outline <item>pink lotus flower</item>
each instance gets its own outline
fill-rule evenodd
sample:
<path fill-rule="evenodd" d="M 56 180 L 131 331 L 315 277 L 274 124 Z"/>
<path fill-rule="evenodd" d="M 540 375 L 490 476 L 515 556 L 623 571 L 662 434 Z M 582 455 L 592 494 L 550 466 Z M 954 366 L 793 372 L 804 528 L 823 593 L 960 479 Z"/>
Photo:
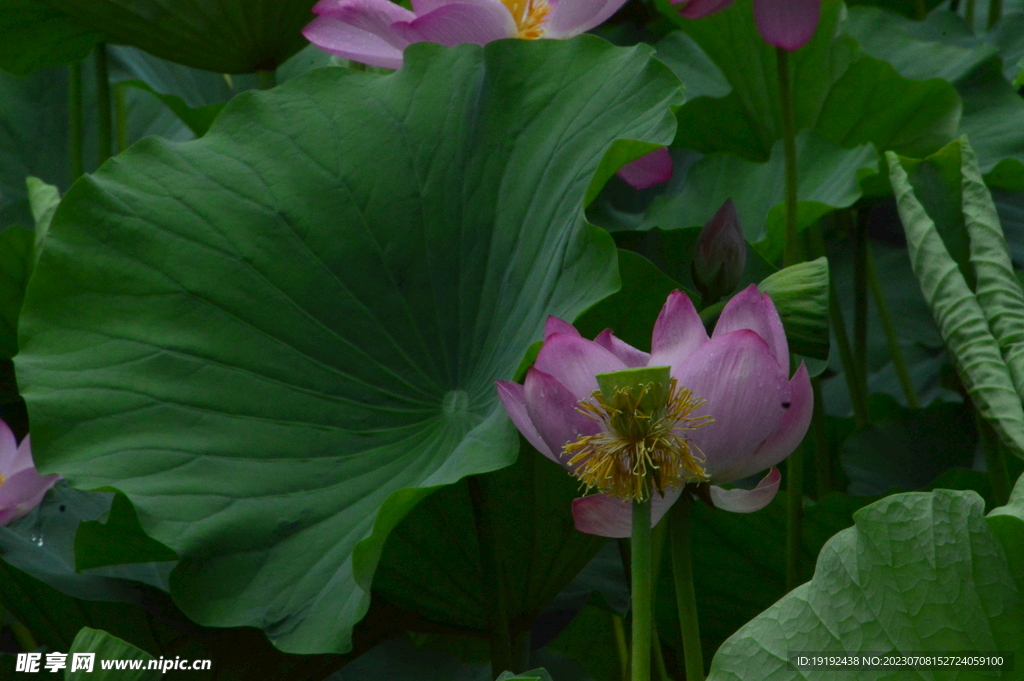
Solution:
<path fill-rule="evenodd" d="M 774 46 L 793 51 L 805 45 L 813 37 L 820 19 L 821 0 L 754 0 L 754 13 L 759 32 L 764 40 Z M 680 15 L 689 19 L 697 19 L 725 9 L 731 5 L 734 0 L 670 0 L 672 5 L 681 6 Z"/>
<path fill-rule="evenodd" d="M 651 354 L 633 348 L 606 330 L 591 341 L 582 338 L 573 326 L 552 316 L 546 326 L 544 344 L 523 385 L 501 380 L 496 384 L 503 404 L 518 429 L 536 449 L 580 478 L 586 461 L 572 461 L 565 451 L 578 452 L 589 437 L 608 432 L 608 422 L 593 418 L 602 401 L 595 375 L 639 367 L 667 366 L 685 403 L 671 437 L 689 442 L 674 452 L 684 459 L 674 466 L 682 473 L 677 485 L 667 484 L 663 494 L 652 493 L 652 524 L 657 522 L 682 493 L 684 484 L 702 479 L 711 483 L 710 498 L 718 509 L 750 513 L 766 506 L 778 491 L 781 475 L 775 466 L 796 448 L 808 430 L 814 402 L 807 370 L 803 363 L 790 380 L 788 345 L 778 313 L 768 295 L 751 285 L 727 303 L 710 339 L 689 297 L 677 291 L 670 295 L 654 327 Z M 600 492 L 574 501 L 573 513 L 577 530 L 607 537 L 628 537 L 631 533 L 631 501 Z M 716 485 L 734 482 L 770 468 L 769 472 L 754 489 L 724 489 Z M 714 419 L 695 428 L 693 420 Z"/>
<path fill-rule="evenodd" d="M 304 37 L 321 49 L 344 58 L 380 67 L 398 69 L 402 65 L 404 47 L 416 42 L 433 42 L 448 46 L 464 43 L 484 44 L 502 38 L 536 39 L 541 38 L 570 38 L 602 23 L 618 10 L 625 0 L 413 0 L 411 11 L 387 0 L 321 0 L 312 8 L 318 17 L 303 30 Z"/>
<path fill-rule="evenodd" d="M 26 515 L 40 503 L 45 493 L 62 477 L 58 475 L 40 476 L 37 472 L 32 459 L 29 436 L 25 437 L 19 447 L 11 430 L 4 422 L 0 421 L 0 525 L 6 525 Z"/>
<path fill-rule="evenodd" d="M 616 174 L 636 189 L 645 189 L 666 181 L 672 177 L 673 171 L 673 163 L 667 148 L 661 148 L 645 155 L 623 166 Z"/>
<path fill-rule="evenodd" d="M 766 42 L 774 46 L 791 51 L 796 50 L 808 43 L 814 35 L 820 19 L 821 7 L 821 0 L 754 0 L 754 13 L 759 32 Z"/>

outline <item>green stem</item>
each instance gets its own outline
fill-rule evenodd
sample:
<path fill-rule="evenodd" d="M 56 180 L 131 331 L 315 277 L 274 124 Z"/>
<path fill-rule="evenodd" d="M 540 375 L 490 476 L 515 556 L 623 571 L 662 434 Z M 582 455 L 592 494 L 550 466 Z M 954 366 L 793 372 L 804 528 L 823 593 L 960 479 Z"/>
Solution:
<path fill-rule="evenodd" d="M 530 630 L 528 629 L 517 634 L 512 641 L 511 650 L 511 661 L 509 669 L 517 672 L 521 672 L 531 668 L 530 651 L 530 645 L 531 639 Z"/>
<path fill-rule="evenodd" d="M 1008 503 L 1013 484 L 1008 472 L 1005 457 L 1004 449 L 992 425 L 981 416 L 975 408 L 975 419 L 981 445 L 993 490 L 993 496 L 996 506 L 1002 506 Z"/>
<path fill-rule="evenodd" d="M 672 557 L 673 574 L 683 647 L 686 677 L 687 681 L 704 681 L 704 670 L 694 585 L 690 535 L 690 521 L 693 503 L 693 498 L 685 492 L 670 510 L 670 542 Z"/>
<path fill-rule="evenodd" d="M 965 20 L 969 29 L 973 34 L 974 30 L 975 1 L 975 0 L 966 0 L 965 9 Z"/>
<path fill-rule="evenodd" d="M 852 210 L 853 216 L 855 245 L 854 268 L 854 368 L 859 387 L 860 394 L 866 397 L 869 393 L 867 385 L 867 326 L 868 304 L 868 278 L 867 274 L 868 240 L 865 221 Z"/>
<path fill-rule="evenodd" d="M 258 89 L 265 90 L 269 90 L 276 86 L 277 83 L 276 78 L 276 71 L 270 70 L 256 70 L 257 85 Z"/>
<path fill-rule="evenodd" d="M 612 618 L 613 633 L 616 643 L 620 668 L 620 675 L 621 681 L 629 681 L 629 652 L 626 641 L 625 630 L 623 620 L 619 615 L 613 613 Z"/>
<path fill-rule="evenodd" d="M 886 337 L 889 350 L 900 382 L 909 406 L 913 409 L 919 409 L 919 401 L 908 370 L 906 361 L 898 340 L 895 327 L 882 290 L 873 261 L 873 257 L 869 244 L 865 250 L 867 276 L 871 290 Z"/>
<path fill-rule="evenodd" d="M 111 155 L 113 136 L 113 125 L 111 109 L 111 98 L 106 43 L 100 43 L 96 49 L 96 74 L 97 120 L 98 162 L 101 166 Z"/>
<path fill-rule="evenodd" d="M 631 569 L 632 644 L 631 659 L 631 681 L 650 681 L 651 666 L 652 584 L 651 501 L 649 496 L 644 500 L 634 500 L 632 506 Z"/>
<path fill-rule="evenodd" d="M 664 549 L 667 537 L 668 519 L 667 514 L 652 530 L 652 594 L 657 591 L 663 561 Z M 652 649 L 655 667 L 660 681 L 671 681 L 664 658 L 661 640 L 657 630 L 656 601 L 652 605 Z"/>
<path fill-rule="evenodd" d="M 82 63 L 78 62 L 70 65 L 69 82 L 69 104 L 71 163 L 72 181 L 77 180 L 84 172 L 84 143 Z"/>
<path fill-rule="evenodd" d="M 784 266 L 794 265 L 799 261 L 798 246 L 796 237 L 797 215 L 797 195 L 798 183 L 795 139 L 796 135 L 792 92 L 789 69 L 789 51 L 776 47 L 776 56 L 782 115 L 782 134 L 785 162 L 786 237 L 783 262 Z"/>
<path fill-rule="evenodd" d="M 115 117 L 117 136 L 116 134 L 117 153 L 123 152 L 129 145 L 128 135 L 127 114 L 125 87 L 124 83 L 119 83 L 114 86 Z"/>
<path fill-rule="evenodd" d="M 490 636 L 489 641 L 493 679 L 505 671 L 524 671 L 512 669 L 512 648 L 509 631 L 505 588 L 501 565 L 497 555 L 497 545 L 491 517 L 480 481 L 475 477 L 468 477 L 467 484 L 472 502 L 481 562 L 481 578 L 492 596 L 489 621 Z"/>
<path fill-rule="evenodd" d="M 862 426 L 868 422 L 867 398 L 861 394 L 848 335 L 837 291 L 830 272 L 830 281 L 829 294 L 830 302 L 829 309 L 830 323 L 835 334 L 844 374 L 851 400 L 857 425 Z M 824 241 L 819 225 L 813 225 L 809 230 L 816 257 L 826 255 Z"/>
<path fill-rule="evenodd" d="M 27 652 L 35 651 L 38 647 L 38 645 L 30 631 L 19 621 L 11 615 L 8 625 L 11 630 L 12 634 L 22 651 Z M 3 623 L 10 613 L 0 604 L 0 630 L 2 630 Z"/>
<path fill-rule="evenodd" d="M 802 584 L 801 573 L 802 527 L 803 497 L 803 449 L 799 447 L 786 459 L 787 485 L 787 529 L 786 552 L 786 578 L 787 592 Z"/>
<path fill-rule="evenodd" d="M 819 378 L 815 377 L 811 381 L 814 403 L 814 410 L 812 416 L 811 426 L 815 447 L 815 460 L 817 487 L 817 498 L 820 499 L 831 491 L 831 463 L 825 421 L 825 408 Z"/>
<path fill-rule="evenodd" d="M 925 0 L 915 0 L 914 4 L 916 16 L 917 20 L 924 20 L 927 16 L 927 9 L 926 5 Z"/>
<path fill-rule="evenodd" d="M 1002 0 L 989 0 L 988 15 L 988 29 L 991 30 L 1000 20 L 1002 16 L 1003 5 Z"/>

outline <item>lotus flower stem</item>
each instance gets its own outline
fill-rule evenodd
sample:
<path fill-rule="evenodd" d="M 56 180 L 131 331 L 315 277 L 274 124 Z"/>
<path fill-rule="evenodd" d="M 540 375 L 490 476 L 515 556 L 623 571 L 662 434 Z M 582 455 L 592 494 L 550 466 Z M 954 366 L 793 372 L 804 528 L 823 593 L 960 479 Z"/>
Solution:
<path fill-rule="evenodd" d="M 631 662 L 631 681 L 650 681 L 651 664 L 652 624 L 652 583 L 651 498 L 649 494 L 645 499 L 633 499 L 632 506 L 631 570 L 632 639 Z"/>
<path fill-rule="evenodd" d="M 1002 14 L 1003 4 L 1002 0 L 989 0 L 988 17 L 988 27 L 990 30 L 1000 21 Z"/>
<path fill-rule="evenodd" d="M 12 616 L 8 625 L 15 640 L 20 648 L 25 652 L 30 652 L 34 651 L 38 648 L 38 644 L 29 629 Z M 0 605 L 0 624 L 10 614 Z"/>
<path fill-rule="evenodd" d="M 629 681 L 629 672 L 630 668 L 629 655 L 629 651 L 626 642 L 624 623 L 622 617 L 613 613 L 612 618 L 613 633 L 615 638 L 620 668 L 620 675 L 621 681 Z"/>
<path fill-rule="evenodd" d="M 1007 469 L 1004 449 L 991 424 L 981 417 L 979 412 L 975 408 L 974 413 L 981 446 L 985 459 L 993 490 L 993 496 L 996 506 L 1002 506 L 1008 503 L 1013 484 Z"/>
<path fill-rule="evenodd" d="M 652 528 L 652 595 L 656 592 L 660 581 L 660 577 L 668 526 L 667 518 L 663 518 Z M 654 665 L 660 681 L 672 681 L 666 666 L 660 637 L 658 633 L 656 612 L 657 606 L 655 601 L 652 605 L 652 652 L 654 659 Z"/>
<path fill-rule="evenodd" d="M 789 52 L 782 48 L 776 48 L 776 55 L 778 79 L 782 109 L 782 134 L 785 162 L 786 239 L 783 262 L 786 267 L 796 264 L 799 260 L 796 237 L 797 215 L 797 192 L 798 182 L 795 140 L 796 134 L 789 66 Z"/>
<path fill-rule="evenodd" d="M 969 29 L 973 33 L 974 31 L 975 2 L 975 0 L 966 0 L 965 5 L 965 20 Z"/>
<path fill-rule="evenodd" d="M 913 409 L 919 409 L 919 401 L 908 371 L 906 361 L 898 340 L 895 329 L 874 265 L 870 245 L 866 245 L 865 250 L 865 256 L 866 274 L 884 331 L 892 360 L 909 406 Z"/>
<path fill-rule="evenodd" d="M 512 669 L 512 648 L 508 623 L 505 585 L 497 552 L 497 546 L 484 491 L 476 478 L 470 476 L 467 480 L 475 519 L 481 564 L 481 577 L 484 584 L 489 586 L 493 599 L 491 604 L 489 622 L 491 633 L 489 642 L 492 670 L 492 677 L 496 678 L 505 671 L 524 671 Z"/>
<path fill-rule="evenodd" d="M 72 182 L 84 173 L 84 135 L 82 90 L 83 92 L 82 69 L 81 61 L 70 65 L 69 80 L 69 87 L 70 137 Z"/>
<path fill-rule="evenodd" d="M 861 394 L 866 398 L 870 394 L 867 384 L 867 331 L 868 309 L 868 255 L 869 243 L 865 223 L 861 216 L 852 210 L 847 213 L 853 218 L 853 224 L 855 248 L 854 261 L 854 367 Z"/>
<path fill-rule="evenodd" d="M 914 4 L 916 17 L 919 20 L 924 20 L 927 15 L 927 8 L 925 0 L 915 0 Z"/>
<path fill-rule="evenodd" d="M 117 83 L 114 88 L 115 113 L 116 127 L 117 132 L 116 141 L 117 154 L 123 151 L 128 147 L 129 143 L 127 124 L 127 115 L 125 89 L 125 83 Z"/>
<path fill-rule="evenodd" d="M 846 326 L 841 312 L 842 308 L 834 284 L 830 282 L 829 294 L 830 298 L 829 312 L 831 326 L 835 333 L 842 365 L 856 420 L 858 426 L 868 423 L 867 397 L 861 393 Z M 809 230 L 812 246 L 817 256 L 827 255 L 820 227 L 813 225 Z"/>
<path fill-rule="evenodd" d="M 693 571 L 690 541 L 690 519 L 693 502 L 692 497 L 686 491 L 670 511 L 670 540 L 674 581 L 679 619 L 682 637 L 686 677 L 687 681 L 704 681 L 704 669 L 693 579 Z"/>
<path fill-rule="evenodd" d="M 791 591 L 802 582 L 801 560 L 802 540 L 803 484 L 804 469 L 803 462 L 803 450 L 798 447 L 786 460 L 788 486 L 787 491 L 787 530 L 786 553 L 786 581 L 787 591 Z"/>
<path fill-rule="evenodd" d="M 276 77 L 276 71 L 272 70 L 257 70 L 256 73 L 257 83 L 258 89 L 265 90 L 269 90 L 276 86 L 277 82 Z"/>
<path fill-rule="evenodd" d="M 111 97 L 106 44 L 101 42 L 97 47 L 95 52 L 97 100 L 97 128 L 98 162 L 101 166 L 111 155 L 113 137 L 113 124 L 111 108 Z"/>
<path fill-rule="evenodd" d="M 815 444 L 815 461 L 817 485 L 817 498 L 820 499 L 831 491 L 831 465 L 830 454 L 824 419 L 825 411 L 820 382 L 818 377 L 811 379 L 815 408 L 812 416 L 811 427 Z"/>

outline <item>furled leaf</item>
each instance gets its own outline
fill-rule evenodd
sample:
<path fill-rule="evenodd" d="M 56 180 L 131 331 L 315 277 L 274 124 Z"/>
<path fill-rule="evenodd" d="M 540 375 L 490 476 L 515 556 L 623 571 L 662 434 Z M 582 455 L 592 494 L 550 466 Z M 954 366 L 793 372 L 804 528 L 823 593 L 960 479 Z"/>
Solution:
<path fill-rule="evenodd" d="M 962 163 L 963 187 L 963 211 L 970 242 L 970 258 L 977 280 L 975 294 L 995 338 L 999 345 L 1019 396 L 1024 400 L 1024 293 L 1015 275 L 1006 242 L 992 197 L 982 179 L 975 154 L 967 139 L 960 140 Z"/>
<path fill-rule="evenodd" d="M 915 196 L 906 172 L 895 154 L 888 152 L 890 176 L 907 238 L 913 268 L 947 346 L 955 358 L 964 384 L 983 417 L 992 423 L 1003 441 L 1019 456 L 1024 457 L 1024 411 L 1005 362 L 978 303 L 959 270 L 947 251 L 931 219 Z"/>
<path fill-rule="evenodd" d="M 17 369 L 32 416 L 33 446 L 41 471 L 59 471 L 76 487 L 115 487 L 132 501 L 145 531 L 183 557 L 170 579 L 175 601 L 196 621 L 213 626 L 260 626 L 283 651 L 348 651 L 352 627 L 367 611 L 372 576 L 387 533 L 430 491 L 464 477 L 508 466 L 516 457 L 519 439 L 496 399 L 494 379 L 510 377 L 549 314 L 570 318 L 615 289 L 615 256 L 610 237 L 584 223 L 581 204 L 592 175 L 615 138 L 665 144 L 672 138 L 679 81 L 644 48 L 617 48 L 589 35 L 568 41 L 506 41 L 447 49 L 424 43 L 408 48 L 405 68 L 388 77 L 322 68 L 272 90 L 235 97 L 203 138 L 182 145 L 145 139 L 72 188 L 60 204 L 27 297 Z"/>
<path fill-rule="evenodd" d="M 855 513 L 855 526 L 834 536 L 822 549 L 812 581 L 795 589 L 742 628 L 721 646 L 713 661 L 709 681 L 756 678 L 777 681 L 813 677 L 818 673 L 795 669 L 789 663 L 790 652 L 887 653 L 970 651 L 1024 653 L 1024 599 L 1014 579 L 1020 579 L 1019 568 L 1008 565 L 1006 553 L 984 520 L 982 499 L 972 492 L 939 490 L 929 493 L 907 493 L 887 497 Z M 900 678 L 892 670 L 859 671 L 856 678 Z M 934 678 L 961 678 L 956 670 L 933 670 Z"/>
<path fill-rule="evenodd" d="M 827 359 L 829 354 L 829 268 L 827 258 L 823 257 L 802 263 L 782 269 L 761 281 L 758 287 L 760 291 L 770 295 L 781 317 L 791 352 L 819 359 Z"/>

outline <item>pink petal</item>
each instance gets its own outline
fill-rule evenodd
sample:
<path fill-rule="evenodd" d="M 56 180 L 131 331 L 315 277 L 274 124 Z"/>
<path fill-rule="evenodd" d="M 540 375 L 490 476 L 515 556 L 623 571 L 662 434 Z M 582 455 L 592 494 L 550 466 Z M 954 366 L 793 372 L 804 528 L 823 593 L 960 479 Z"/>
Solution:
<path fill-rule="evenodd" d="M 599 25 L 608 19 L 624 4 L 626 0 L 549 0 L 552 9 L 545 25 L 545 38 L 568 38 L 579 34 Z"/>
<path fill-rule="evenodd" d="M 768 294 L 761 294 L 753 283 L 728 302 L 723 310 L 712 334 L 712 338 L 741 329 L 751 329 L 767 342 L 777 362 L 782 366 L 788 367 L 790 361 L 787 341 L 781 320 L 775 307 Z"/>
<path fill-rule="evenodd" d="M 35 469 L 30 442 L 30 434 L 26 436 L 18 447 L 12 464 L 5 475 L 12 476 L 22 471 L 29 469 Z"/>
<path fill-rule="evenodd" d="M 601 425 L 578 410 L 578 400 L 568 389 L 552 376 L 532 367 L 527 373 L 524 389 L 526 409 L 531 421 L 552 454 L 549 458 L 568 468 L 567 459 L 561 456 L 564 445 L 577 441 L 583 436 L 598 433 L 601 429 Z"/>
<path fill-rule="evenodd" d="M 354 27 L 339 20 L 327 17 L 318 17 L 303 29 L 303 35 L 313 44 L 325 51 L 347 59 L 383 68 L 400 69 L 403 59 L 402 49 L 395 47 L 392 43 L 378 36 Z"/>
<path fill-rule="evenodd" d="M 688 19 L 698 19 L 729 7 L 734 0 L 688 0 L 675 0 L 670 3 L 676 5 L 686 3 L 684 8 L 680 10 L 680 15 Z"/>
<path fill-rule="evenodd" d="M 576 529 L 585 533 L 612 538 L 623 538 L 630 537 L 632 532 L 632 503 L 600 494 L 595 494 L 573 500 L 572 510 Z M 669 489 L 663 498 L 656 494 L 652 497 L 652 527 L 657 524 L 682 493 L 682 487 Z"/>
<path fill-rule="evenodd" d="M 13 475 L 15 463 L 19 459 L 20 451 L 15 436 L 5 422 L 0 421 L 0 474 L 7 475 Z"/>
<path fill-rule="evenodd" d="M 535 368 L 554 377 L 572 393 L 577 400 L 585 399 L 598 389 L 596 374 L 620 370 L 626 368 L 625 364 L 608 350 L 594 342 L 568 334 L 556 333 L 548 337 L 540 351 L 534 364 Z"/>
<path fill-rule="evenodd" d="M 788 376 L 775 360 L 764 340 L 753 331 L 744 329 L 712 338 L 672 372 L 680 386 L 692 390 L 695 396 L 706 399 L 706 404 L 694 412 L 693 416 L 708 415 L 716 422 L 689 432 L 688 437 L 706 457 L 705 467 L 715 483 L 719 474 L 736 469 L 750 459 L 758 448 L 779 426 L 787 411 L 783 404 L 792 401 Z"/>
<path fill-rule="evenodd" d="M 644 189 L 669 180 L 673 173 L 673 163 L 667 148 L 662 148 L 645 155 L 623 166 L 617 173 L 619 177 L 637 189 Z"/>
<path fill-rule="evenodd" d="M 746 477 L 776 465 L 792 453 L 802 441 L 807 433 L 813 412 L 813 393 L 805 365 L 802 362 L 790 383 L 791 392 L 790 405 L 777 428 L 754 453 L 751 458 L 734 469 L 718 474 L 715 482 L 726 483 Z"/>
<path fill-rule="evenodd" d="M 499 396 L 507 413 L 520 432 L 529 442 L 532 446 L 549 459 L 561 463 L 561 459 L 551 452 L 533 424 L 528 415 L 525 402 L 524 386 L 513 382 L 497 380 L 496 385 Z"/>
<path fill-rule="evenodd" d="M 773 467 L 769 473 L 752 490 L 738 489 L 724 489 L 713 484 L 710 488 L 711 499 L 716 508 L 732 512 L 747 513 L 757 511 L 767 506 L 776 495 L 778 491 L 781 479 L 781 474 L 778 469 Z"/>
<path fill-rule="evenodd" d="M 792 51 L 800 48 L 810 41 L 814 34 L 820 19 L 821 0 L 754 0 L 754 13 L 759 32 L 766 42 L 774 46 Z"/>
<path fill-rule="evenodd" d="M 652 351 L 649 365 L 678 367 L 700 347 L 708 341 L 708 336 L 692 302 L 686 294 L 676 290 L 670 294 L 655 324 L 652 337 Z"/>
<path fill-rule="evenodd" d="M 552 315 L 547 318 L 545 325 L 543 336 L 545 340 L 551 335 L 555 333 L 562 333 L 570 335 L 580 336 L 578 330 L 571 324 L 559 318 Z"/>
<path fill-rule="evenodd" d="M 593 341 L 608 350 L 622 361 L 627 367 L 634 368 L 647 366 L 650 359 L 650 354 L 637 349 L 614 336 L 611 329 L 604 329 Z"/>
<path fill-rule="evenodd" d="M 515 36 L 518 29 L 507 7 L 498 0 L 474 0 L 447 4 L 436 9 L 411 21 L 402 21 L 391 25 L 391 29 L 404 39 L 413 42 L 428 41 L 450 46 L 466 43 L 484 44 L 491 41 Z"/>
<path fill-rule="evenodd" d="M 62 477 L 58 475 L 39 476 L 35 469 L 30 468 L 10 477 L 0 487 L 0 525 L 5 525 L 26 515 L 40 503 L 45 493 Z"/>

